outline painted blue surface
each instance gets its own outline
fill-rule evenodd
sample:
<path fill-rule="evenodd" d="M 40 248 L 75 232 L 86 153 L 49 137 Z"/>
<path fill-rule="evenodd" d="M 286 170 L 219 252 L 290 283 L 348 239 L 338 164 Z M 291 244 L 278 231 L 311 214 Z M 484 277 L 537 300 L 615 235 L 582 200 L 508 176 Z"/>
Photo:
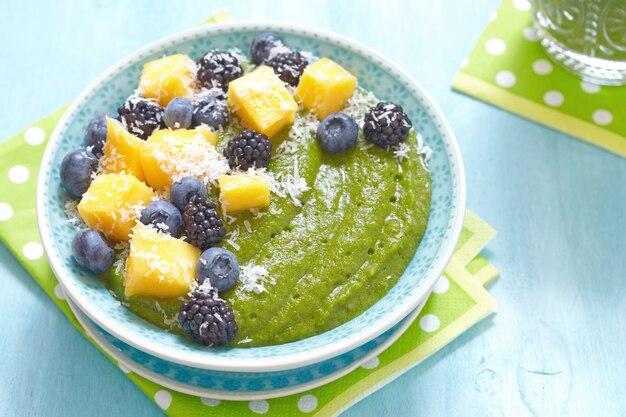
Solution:
<path fill-rule="evenodd" d="M 4 104 L 0 113 L 1 137 L 8 137 L 72 99 L 89 81 L 115 61 L 150 40 L 196 24 L 219 8 L 227 6 L 234 17 L 278 19 L 315 25 L 343 33 L 384 52 L 416 76 L 440 104 L 458 135 L 468 173 L 468 206 L 500 232 L 489 247 L 488 258 L 502 270 L 502 278 L 490 288 L 499 303 L 498 315 L 481 323 L 415 369 L 345 412 L 345 417 L 390 415 L 397 416 L 623 416 L 626 409 L 626 216 L 626 160 L 450 91 L 450 80 L 484 26 L 499 0 L 394 1 L 254 1 L 188 1 L 183 2 L 102 0 L 42 2 L 29 0 L 2 3 L 0 78 Z M 162 412 L 80 335 L 1 244 L 0 247 L 0 416 L 159 416 Z M 25 314 L 39 316 L 40 328 L 20 328 L 20 317 Z M 86 47 L 92 48 L 92 55 L 85 56 Z"/>

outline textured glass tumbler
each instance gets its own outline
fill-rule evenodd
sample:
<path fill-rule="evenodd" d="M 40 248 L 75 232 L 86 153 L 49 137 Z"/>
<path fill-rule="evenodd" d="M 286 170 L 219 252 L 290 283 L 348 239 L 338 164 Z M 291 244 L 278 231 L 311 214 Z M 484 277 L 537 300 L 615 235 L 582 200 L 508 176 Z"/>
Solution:
<path fill-rule="evenodd" d="M 533 0 L 533 6 L 535 27 L 542 45 L 548 54 L 556 63 L 587 81 L 605 85 L 626 85 L 626 0 Z"/>

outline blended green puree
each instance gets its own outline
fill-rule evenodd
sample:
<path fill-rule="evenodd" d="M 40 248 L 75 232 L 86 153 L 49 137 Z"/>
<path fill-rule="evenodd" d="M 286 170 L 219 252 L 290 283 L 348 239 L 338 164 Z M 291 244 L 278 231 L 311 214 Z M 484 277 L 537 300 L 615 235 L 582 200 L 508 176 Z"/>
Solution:
<path fill-rule="evenodd" d="M 365 145 L 361 136 L 357 147 L 343 155 L 329 155 L 324 153 L 313 136 L 303 141 L 295 153 L 279 155 L 272 160 L 268 169 L 276 175 L 293 173 L 294 164 L 298 164 L 299 174 L 310 188 L 299 197 L 299 206 L 289 196 L 281 197 L 273 193 L 270 206 L 260 218 L 248 212 L 234 214 L 236 221 L 225 226 L 229 232 L 239 228 L 240 233 L 236 241 L 240 248 L 236 250 L 225 241 L 220 246 L 233 251 L 241 265 L 257 265 L 267 269 L 266 292 L 244 291 L 239 283 L 231 290 L 220 295 L 235 309 L 239 331 L 233 346 L 265 346 L 295 341 L 327 331 L 359 315 L 382 297 L 397 281 L 409 263 L 425 231 L 431 199 L 430 177 L 418 152 L 416 134 L 412 130 L 406 140 L 410 150 L 400 164 L 391 152 Z M 151 323 L 178 334 L 183 332 L 175 318 L 183 299 L 157 300 L 147 297 L 124 298 L 122 277 L 111 272 L 104 277 L 106 284 L 128 308 Z M 252 232 L 246 231 L 245 220 L 249 222 Z"/>

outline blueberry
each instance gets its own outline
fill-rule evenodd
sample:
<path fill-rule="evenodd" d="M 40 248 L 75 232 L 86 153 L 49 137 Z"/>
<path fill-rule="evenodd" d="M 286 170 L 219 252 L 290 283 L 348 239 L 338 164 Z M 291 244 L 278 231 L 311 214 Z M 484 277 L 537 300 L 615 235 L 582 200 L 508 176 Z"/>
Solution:
<path fill-rule="evenodd" d="M 94 154 L 84 149 L 78 149 L 66 155 L 61 163 L 60 172 L 60 178 L 63 186 L 73 197 L 80 197 L 86 192 L 90 185 L 92 180 L 92 175 L 96 170 L 98 166 L 98 160 Z"/>
<path fill-rule="evenodd" d="M 207 96 L 197 102 L 193 111 L 192 122 L 193 126 L 205 125 L 209 127 L 213 130 L 218 130 L 228 124 L 229 118 L 227 106 L 221 101 L 212 96 Z"/>
<path fill-rule="evenodd" d="M 265 32 L 256 36 L 252 42 L 250 48 L 250 54 L 253 62 L 258 65 L 262 64 L 268 57 L 272 48 L 278 46 L 283 46 L 282 42 L 278 34 L 271 32 Z"/>
<path fill-rule="evenodd" d="M 164 114 L 164 121 L 167 127 L 174 129 L 188 129 L 191 125 L 192 119 L 192 115 L 194 108 L 191 102 L 186 99 L 181 97 L 177 97 L 170 101 L 168 105 L 166 106 Z"/>
<path fill-rule="evenodd" d="M 81 229 L 76 234 L 72 243 L 72 252 L 76 262 L 85 269 L 93 273 L 103 273 L 109 270 L 115 261 L 115 253 L 108 243 L 103 233 L 93 229 Z"/>
<path fill-rule="evenodd" d="M 197 264 L 197 270 L 196 270 L 198 282 L 201 284 L 208 278 L 211 286 L 221 292 L 227 291 L 233 287 L 239 278 L 239 266 L 235 255 L 229 251 L 221 248 L 210 248 L 203 252 Z"/>
<path fill-rule="evenodd" d="M 333 113 L 325 118 L 318 127 L 317 132 L 317 138 L 320 144 L 325 151 L 332 154 L 342 153 L 354 147 L 357 141 L 358 133 L 358 126 L 354 119 L 343 113 Z"/>
<path fill-rule="evenodd" d="M 146 225 L 152 225 L 159 230 L 165 233 L 168 233 L 177 238 L 180 234 L 182 217 L 181 213 L 173 204 L 163 201 L 154 201 L 147 205 L 143 210 L 140 217 L 141 222 Z"/>
<path fill-rule="evenodd" d="M 102 156 L 104 146 L 107 136 L 107 124 L 105 114 L 99 114 L 89 122 L 85 132 L 84 145 L 90 149 L 93 154 L 97 156 Z"/>
<path fill-rule="evenodd" d="M 196 178 L 191 176 L 187 176 L 182 178 L 180 181 L 176 182 L 172 185 L 170 190 L 171 200 L 174 206 L 182 212 L 193 195 L 198 195 L 204 201 L 208 195 L 206 187 L 201 181 Z"/>

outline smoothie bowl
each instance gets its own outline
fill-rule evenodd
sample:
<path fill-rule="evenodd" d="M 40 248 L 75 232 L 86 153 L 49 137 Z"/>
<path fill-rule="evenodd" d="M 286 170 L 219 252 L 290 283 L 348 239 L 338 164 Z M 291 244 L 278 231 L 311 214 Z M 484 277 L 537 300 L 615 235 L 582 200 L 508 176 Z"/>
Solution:
<path fill-rule="evenodd" d="M 125 343 L 166 360 L 200 368 L 234 371 L 263 371 L 295 368 L 336 356 L 370 341 L 396 324 L 423 301 L 448 262 L 460 234 L 465 204 L 465 186 L 461 160 L 451 131 L 432 102 L 415 81 L 377 53 L 332 33 L 282 24 L 240 23 L 209 26 L 176 34 L 141 49 L 104 73 L 76 99 L 57 127 L 46 149 L 38 186 L 38 217 L 41 236 L 50 264 L 72 300 L 91 320 Z"/>

